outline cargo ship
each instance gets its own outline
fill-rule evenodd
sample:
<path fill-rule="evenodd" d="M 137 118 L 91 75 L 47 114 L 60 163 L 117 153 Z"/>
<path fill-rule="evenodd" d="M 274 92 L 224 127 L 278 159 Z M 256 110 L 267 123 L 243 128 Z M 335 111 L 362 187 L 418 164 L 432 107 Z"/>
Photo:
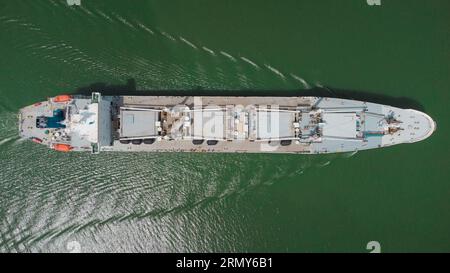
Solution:
<path fill-rule="evenodd" d="M 384 147 L 405 143 L 414 143 L 428 138 L 435 130 L 436 124 L 430 116 L 417 110 L 405 109 L 369 102 L 327 97 L 262 97 L 200 96 L 103 96 L 95 91 L 91 96 L 81 95 L 59 95 L 23 108 L 19 111 L 19 133 L 22 138 L 28 139 L 57 151 L 66 152 L 86 151 L 95 154 L 102 152 L 207 152 L 240 153 L 279 153 L 312 154 L 351 152 Z"/>

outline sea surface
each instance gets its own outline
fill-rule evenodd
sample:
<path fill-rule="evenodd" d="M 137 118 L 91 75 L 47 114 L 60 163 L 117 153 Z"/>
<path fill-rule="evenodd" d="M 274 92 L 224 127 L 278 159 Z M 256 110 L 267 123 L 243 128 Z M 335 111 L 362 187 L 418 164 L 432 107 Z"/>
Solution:
<path fill-rule="evenodd" d="M 214 1 L 198 0 L 145 1 L 93 0 L 1 0 L 0 5 L 0 214 L 0 252 L 370 252 L 373 244 L 382 252 L 450 252 L 449 104 L 450 100 L 450 0 L 383 0 L 379 1 L 353 0 Z M 161 153 L 59 153 L 18 137 L 17 114 L 20 108 L 59 94 L 88 92 L 114 93 L 208 95 L 325 95 L 366 100 L 425 111 L 436 120 L 438 130 L 424 142 L 354 153 L 313 156 L 303 155 Z"/>

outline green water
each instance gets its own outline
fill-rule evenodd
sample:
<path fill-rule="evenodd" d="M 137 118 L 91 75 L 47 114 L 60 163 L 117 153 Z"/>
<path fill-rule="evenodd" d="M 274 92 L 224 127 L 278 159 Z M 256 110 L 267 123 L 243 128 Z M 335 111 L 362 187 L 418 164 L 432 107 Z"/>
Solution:
<path fill-rule="evenodd" d="M 74 240 L 83 252 L 123 251 L 170 252 L 222 251 L 227 252 L 368 252 L 366 246 L 369 241 L 379 241 L 382 252 L 450 251 L 449 107 L 450 61 L 450 1 L 381 0 L 382 6 L 368 6 L 365 0 L 245 1 L 118 1 L 81 0 L 81 6 L 69 6 L 65 0 L 41 1 L 5 1 L 0 1 L 0 149 L 0 252 L 64 252 L 72 250 Z M 18 140 L 16 114 L 19 108 L 58 94 L 102 89 L 113 92 L 128 89 L 127 82 L 135 82 L 137 93 L 150 94 L 157 89 L 159 94 L 198 93 L 214 95 L 247 94 L 304 94 L 309 87 L 326 86 L 349 96 L 416 106 L 433 117 L 439 128 L 432 137 L 419 143 L 357 153 L 319 156 L 292 155 L 104 153 L 95 156 L 81 153 L 61 154 L 27 141 Z"/>

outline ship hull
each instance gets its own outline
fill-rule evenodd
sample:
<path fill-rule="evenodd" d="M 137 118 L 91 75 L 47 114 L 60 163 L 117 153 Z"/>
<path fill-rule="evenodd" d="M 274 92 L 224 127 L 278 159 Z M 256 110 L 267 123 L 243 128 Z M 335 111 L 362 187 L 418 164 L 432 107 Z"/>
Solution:
<path fill-rule="evenodd" d="M 436 128 L 436 124 L 427 114 L 411 109 L 405 109 L 374 103 L 336 98 L 316 97 L 248 97 L 204 96 L 200 97 L 188 96 L 103 96 L 95 92 L 92 97 L 76 96 L 54 98 L 20 109 L 20 136 L 61 151 L 122 152 L 208 152 L 231 153 L 274 153 L 315 154 L 349 152 L 385 147 L 403 143 L 411 143 L 427 139 Z"/>

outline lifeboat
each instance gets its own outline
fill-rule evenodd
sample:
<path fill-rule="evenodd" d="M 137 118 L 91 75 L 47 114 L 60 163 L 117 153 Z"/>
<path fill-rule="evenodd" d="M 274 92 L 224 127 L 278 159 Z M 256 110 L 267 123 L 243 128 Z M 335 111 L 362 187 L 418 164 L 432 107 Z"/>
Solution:
<path fill-rule="evenodd" d="M 72 150 L 73 148 L 73 147 L 67 144 L 53 144 L 53 149 L 57 151 L 64 152 L 68 152 Z"/>
<path fill-rule="evenodd" d="M 63 102 L 67 102 L 71 100 L 72 100 L 72 96 L 70 95 L 59 95 L 53 98 L 53 102 L 61 103 Z"/>
<path fill-rule="evenodd" d="M 43 142 L 42 139 L 36 137 L 32 137 L 31 140 L 34 142 L 39 144 Z"/>

